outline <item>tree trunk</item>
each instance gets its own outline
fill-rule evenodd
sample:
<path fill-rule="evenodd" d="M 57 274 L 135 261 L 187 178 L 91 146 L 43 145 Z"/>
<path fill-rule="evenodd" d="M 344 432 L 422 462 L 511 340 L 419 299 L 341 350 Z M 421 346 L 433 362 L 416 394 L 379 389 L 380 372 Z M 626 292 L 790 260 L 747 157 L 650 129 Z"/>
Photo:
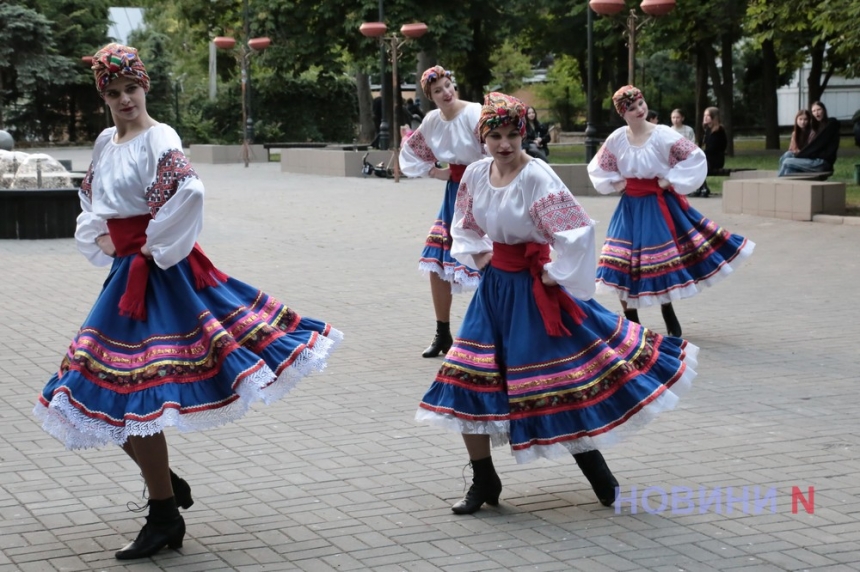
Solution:
<path fill-rule="evenodd" d="M 420 99 L 420 107 L 422 112 L 426 114 L 434 108 L 432 101 L 427 99 L 421 90 L 420 79 L 425 71 L 431 67 L 437 64 L 435 51 L 422 51 L 418 53 L 416 71 L 416 99 Z"/>
<path fill-rule="evenodd" d="M 696 49 L 696 97 L 695 112 L 696 116 L 695 123 L 696 141 L 703 142 L 704 130 L 702 123 L 702 119 L 705 110 L 708 106 L 708 53 L 701 44 L 697 44 Z"/>
<path fill-rule="evenodd" d="M 372 95 L 370 87 L 370 80 L 369 75 L 361 71 L 355 72 L 355 79 L 359 111 L 359 141 L 362 143 L 368 143 L 372 141 L 375 136 L 375 128 L 372 110 Z"/>
<path fill-rule="evenodd" d="M 767 40 L 762 43 L 763 75 L 762 79 L 764 100 L 765 149 L 780 150 L 777 91 L 778 87 L 778 61 L 772 40 Z"/>
<path fill-rule="evenodd" d="M 809 107 L 811 108 L 812 103 L 820 100 L 822 95 L 821 78 L 823 70 L 824 52 L 824 45 L 820 43 L 812 47 L 811 54 L 810 71 L 807 79 L 808 89 L 808 99 Z"/>
<path fill-rule="evenodd" d="M 734 157 L 733 132 L 734 77 L 733 68 L 733 54 L 734 38 L 728 33 L 723 33 L 721 40 L 721 66 L 722 80 L 721 84 L 723 100 L 721 104 L 721 115 L 723 128 L 726 129 L 727 141 L 726 156 Z"/>

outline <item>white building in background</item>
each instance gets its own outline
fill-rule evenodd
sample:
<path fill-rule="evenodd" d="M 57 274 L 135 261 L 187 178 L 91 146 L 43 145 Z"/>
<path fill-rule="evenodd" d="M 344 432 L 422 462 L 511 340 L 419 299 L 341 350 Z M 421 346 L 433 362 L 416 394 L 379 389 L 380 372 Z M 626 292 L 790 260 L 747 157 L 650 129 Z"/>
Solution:
<path fill-rule="evenodd" d="M 832 75 L 821 98 L 827 109 L 829 116 L 844 122 L 849 121 L 860 108 L 860 78 L 850 79 Z M 805 66 L 795 72 L 789 85 L 778 89 L 777 94 L 779 125 L 789 127 L 793 125 L 796 114 L 799 109 L 808 109 L 811 102 L 808 97 L 807 79 L 809 72 L 809 68 Z"/>
<path fill-rule="evenodd" d="M 127 46 L 132 32 L 145 27 L 144 20 L 144 12 L 143 8 L 120 7 L 110 7 L 108 16 L 110 22 L 108 30 L 108 37 L 114 41 Z"/>

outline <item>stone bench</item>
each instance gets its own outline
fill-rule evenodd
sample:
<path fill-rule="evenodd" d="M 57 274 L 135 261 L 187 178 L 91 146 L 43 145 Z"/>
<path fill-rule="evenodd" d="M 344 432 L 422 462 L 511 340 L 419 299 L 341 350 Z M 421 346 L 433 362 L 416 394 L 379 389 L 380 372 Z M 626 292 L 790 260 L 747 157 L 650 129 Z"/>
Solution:
<path fill-rule="evenodd" d="M 550 164 L 550 166 L 574 196 L 600 196 L 591 183 L 587 170 L 587 164 Z"/>
<path fill-rule="evenodd" d="M 81 212 L 78 188 L 66 189 L 0 189 L 0 239 L 48 239 L 73 237 L 76 229 L 76 218 Z"/>
<path fill-rule="evenodd" d="M 730 179 L 723 182 L 722 201 L 723 213 L 746 214 L 791 220 L 811 221 L 816 214 L 845 215 L 846 185 L 841 182 L 827 182 L 789 178 L 774 178 Z"/>
<path fill-rule="evenodd" d="M 286 148 L 281 150 L 281 172 L 285 172 L 340 177 L 361 177 L 365 176 L 362 171 L 363 164 L 362 159 L 367 152 L 367 162 L 375 165 L 383 161 L 386 165 L 392 157 L 392 151 L 384 151 L 376 150 L 363 152 L 351 150 L 352 145 L 348 151 L 341 148 L 327 148 L 323 149 L 307 148 Z"/>
<path fill-rule="evenodd" d="M 195 145 L 190 146 L 188 155 L 192 162 L 198 164 L 220 164 L 243 163 L 242 145 Z M 255 163 L 264 163 L 268 162 L 268 152 L 263 145 L 254 144 L 250 146 L 250 162 Z"/>

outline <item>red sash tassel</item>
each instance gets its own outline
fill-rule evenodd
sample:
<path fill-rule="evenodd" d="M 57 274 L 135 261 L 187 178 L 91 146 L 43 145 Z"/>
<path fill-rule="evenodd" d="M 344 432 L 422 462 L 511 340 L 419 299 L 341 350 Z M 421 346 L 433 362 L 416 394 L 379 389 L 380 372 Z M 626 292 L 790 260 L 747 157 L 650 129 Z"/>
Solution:
<path fill-rule="evenodd" d="M 626 184 L 625 193 L 633 197 L 644 197 L 648 195 L 653 194 L 657 196 L 659 207 L 670 232 L 677 246 L 678 239 L 674 223 L 665 198 L 666 194 L 674 195 L 682 209 L 686 211 L 689 207 L 689 201 L 685 196 L 677 194 L 674 190 L 661 188 L 658 183 L 658 179 L 642 179 L 628 178 Z"/>
<path fill-rule="evenodd" d="M 545 286 L 541 279 L 545 263 L 550 262 L 550 249 L 548 244 L 528 243 L 511 245 L 494 242 L 491 265 L 503 271 L 516 272 L 528 269 L 533 278 L 533 293 L 547 333 L 553 337 L 570 336 L 571 332 L 562 323 L 562 312 L 567 313 L 577 325 L 582 324 L 586 316 L 582 309 L 558 286 Z"/>
<path fill-rule="evenodd" d="M 125 291 L 121 298 L 118 306 L 120 314 L 140 321 L 146 321 L 146 306 L 145 299 L 151 261 L 139 254 L 146 241 L 146 229 L 152 217 L 148 214 L 122 219 L 108 219 L 107 225 L 117 256 L 137 255 L 131 262 Z M 227 274 L 217 270 L 196 242 L 188 258 L 195 284 L 195 289 L 199 290 L 205 287 L 214 287 L 228 279 Z"/>

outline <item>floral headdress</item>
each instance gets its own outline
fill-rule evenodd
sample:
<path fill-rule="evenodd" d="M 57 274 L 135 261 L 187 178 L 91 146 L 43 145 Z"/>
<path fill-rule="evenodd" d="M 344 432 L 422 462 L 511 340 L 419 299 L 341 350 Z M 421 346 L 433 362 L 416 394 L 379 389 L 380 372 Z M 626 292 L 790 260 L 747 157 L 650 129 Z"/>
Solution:
<path fill-rule="evenodd" d="M 644 97 L 641 90 L 631 85 L 627 85 L 616 91 L 612 98 L 615 108 L 619 115 L 623 116 L 635 103 L 635 102 Z"/>
<path fill-rule="evenodd" d="M 138 55 L 137 49 L 112 42 L 100 49 L 93 58 L 92 68 L 98 92 L 104 98 L 104 92 L 111 81 L 120 77 L 125 77 L 131 79 L 141 87 L 145 93 L 149 91 L 150 79 L 143 64 Z"/>
<path fill-rule="evenodd" d="M 485 96 L 478 125 L 482 141 L 486 139 L 486 135 L 491 131 L 507 125 L 516 125 L 522 137 L 526 132 L 526 105 L 517 98 L 497 92 L 491 92 Z"/>
<path fill-rule="evenodd" d="M 446 70 L 442 67 L 437 65 L 426 70 L 422 75 L 420 82 L 422 90 L 427 99 L 433 101 L 430 93 L 433 82 L 434 82 L 442 78 L 451 78 L 451 72 Z"/>

